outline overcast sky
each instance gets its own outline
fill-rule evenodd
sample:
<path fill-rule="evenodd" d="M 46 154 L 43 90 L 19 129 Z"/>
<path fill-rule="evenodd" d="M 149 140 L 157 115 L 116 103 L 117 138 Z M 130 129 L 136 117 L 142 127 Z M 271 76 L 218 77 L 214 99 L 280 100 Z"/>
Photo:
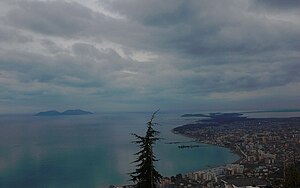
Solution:
<path fill-rule="evenodd" d="M 61 110 L 79 108 L 96 112 L 117 111 L 152 111 L 159 108 L 164 111 L 184 111 L 188 112 L 204 110 L 214 111 L 229 110 L 248 110 L 300 108 L 300 1 L 292 0 L 139 0 L 0 0 L 0 113 L 25 112 L 34 112 L 52 109 Z"/>

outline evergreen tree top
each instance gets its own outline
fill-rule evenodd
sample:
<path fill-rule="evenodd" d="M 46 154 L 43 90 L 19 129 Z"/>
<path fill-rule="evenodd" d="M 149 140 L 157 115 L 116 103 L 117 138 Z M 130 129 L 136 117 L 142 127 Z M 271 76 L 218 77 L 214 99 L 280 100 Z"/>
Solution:
<path fill-rule="evenodd" d="M 156 184 L 160 182 L 160 180 L 162 177 L 159 173 L 155 168 L 154 164 L 157 160 L 154 154 L 153 149 L 153 145 L 154 145 L 156 141 L 160 140 L 160 138 L 156 137 L 159 135 L 159 131 L 157 131 L 152 127 L 157 124 L 153 122 L 154 118 L 158 111 L 157 111 L 152 114 L 150 121 L 147 124 L 147 130 L 145 136 L 141 136 L 136 134 L 131 134 L 137 139 L 133 142 L 138 145 L 139 149 L 139 151 L 135 154 L 138 158 L 132 163 L 136 163 L 136 169 L 134 172 L 130 173 L 131 179 L 135 184 L 136 182 L 136 187 L 141 188 L 157 188 Z"/>

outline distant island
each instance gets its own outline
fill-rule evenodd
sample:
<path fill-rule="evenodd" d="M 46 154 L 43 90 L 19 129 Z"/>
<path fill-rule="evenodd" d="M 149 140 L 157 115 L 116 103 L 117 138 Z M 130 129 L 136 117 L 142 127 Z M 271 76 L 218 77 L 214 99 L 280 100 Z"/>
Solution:
<path fill-rule="evenodd" d="M 74 109 L 76 110 L 67 110 L 63 112 L 61 112 L 54 110 L 47 111 L 43 112 L 38 112 L 40 113 L 35 114 L 35 116 L 55 116 L 70 115 L 85 115 L 94 114 L 91 112 L 78 109 Z"/>

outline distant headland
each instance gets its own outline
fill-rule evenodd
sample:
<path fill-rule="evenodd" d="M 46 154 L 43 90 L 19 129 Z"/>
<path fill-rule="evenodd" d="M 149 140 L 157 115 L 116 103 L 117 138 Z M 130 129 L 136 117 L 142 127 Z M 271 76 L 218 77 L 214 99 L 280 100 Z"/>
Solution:
<path fill-rule="evenodd" d="M 239 117 L 243 115 L 242 113 L 223 113 L 217 112 L 217 113 L 201 114 L 184 114 L 180 116 L 183 117 L 204 117 L 214 119 L 223 119 L 240 118 L 245 118 L 243 117 Z"/>
<path fill-rule="evenodd" d="M 56 116 L 71 115 L 85 115 L 94 114 L 91 112 L 78 109 L 74 109 L 76 110 L 67 110 L 63 112 L 61 112 L 54 110 L 46 111 L 37 113 L 37 114 L 34 115 L 36 116 Z"/>

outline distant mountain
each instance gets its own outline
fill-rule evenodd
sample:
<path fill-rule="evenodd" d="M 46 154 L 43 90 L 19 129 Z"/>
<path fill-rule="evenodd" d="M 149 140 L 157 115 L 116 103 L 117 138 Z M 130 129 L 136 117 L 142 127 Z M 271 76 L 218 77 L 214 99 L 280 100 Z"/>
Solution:
<path fill-rule="evenodd" d="M 37 116 L 54 116 L 69 115 L 85 115 L 92 114 L 94 113 L 78 109 L 74 109 L 76 110 L 67 110 L 63 112 L 59 112 L 54 110 L 42 112 L 40 112 L 34 115 Z"/>
<path fill-rule="evenodd" d="M 50 111 L 40 112 L 34 115 L 37 116 L 54 116 L 61 115 L 61 113 L 57 111 L 53 110 Z"/>
<path fill-rule="evenodd" d="M 78 109 L 74 110 L 67 110 L 61 113 L 61 115 L 83 115 L 94 114 L 91 112 L 85 111 Z"/>

